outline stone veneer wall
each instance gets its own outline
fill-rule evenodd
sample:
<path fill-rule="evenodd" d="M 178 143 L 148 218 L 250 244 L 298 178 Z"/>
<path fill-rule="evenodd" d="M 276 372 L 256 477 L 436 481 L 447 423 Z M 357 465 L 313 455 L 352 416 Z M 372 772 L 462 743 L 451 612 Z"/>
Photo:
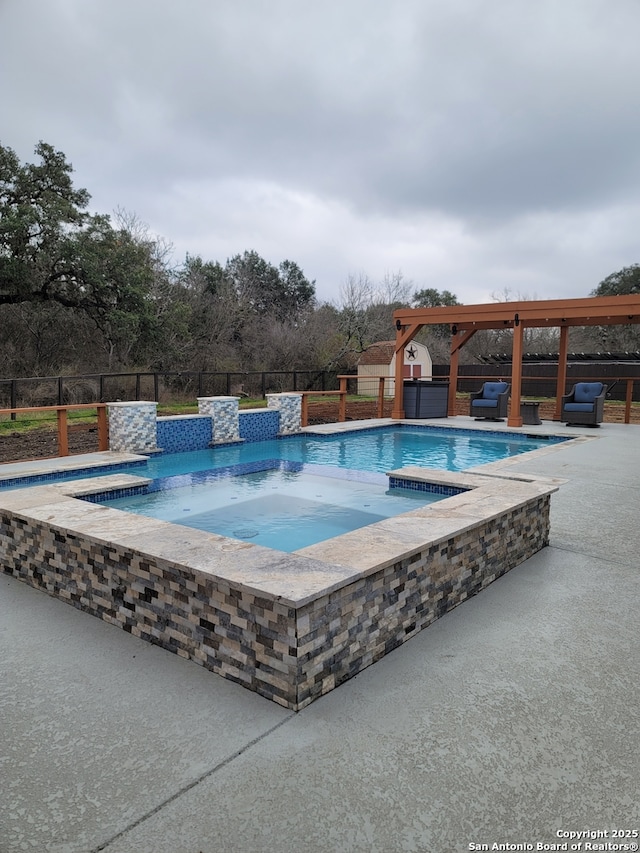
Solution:
<path fill-rule="evenodd" d="M 423 547 L 404 558 L 368 572 L 324 594 L 297 601 L 253 591 L 245 585 L 113 542 L 106 542 L 49 521 L 50 511 L 0 509 L 0 561 L 5 571 L 143 639 L 190 659 L 288 708 L 299 710 L 412 637 L 427 625 L 541 549 L 548 542 L 550 498 L 546 493 Z M 213 564 L 217 541 L 230 542 L 219 537 L 210 538 Z"/>
<path fill-rule="evenodd" d="M 108 404 L 109 432 L 109 449 L 113 451 L 137 453 L 155 451 L 157 447 L 156 422 L 157 416 L 157 402 L 135 401 L 137 402 L 117 402 Z"/>
<path fill-rule="evenodd" d="M 279 393 L 275 394 L 267 394 L 267 407 L 271 409 L 275 409 L 279 410 L 280 416 L 280 434 L 289 434 L 299 432 L 301 428 L 301 417 L 302 395 L 298 393 Z"/>
<path fill-rule="evenodd" d="M 216 444 L 240 441 L 239 424 L 239 412 L 238 397 L 216 397 L 198 398 L 198 406 L 200 415 L 209 415 L 212 419 L 212 443 Z"/>
<path fill-rule="evenodd" d="M 296 612 L 298 681 L 297 708 L 301 708 L 333 689 L 408 640 L 441 616 L 481 590 L 548 544 L 550 499 L 546 496 L 446 539 L 325 596 L 319 597 Z"/>
<path fill-rule="evenodd" d="M 261 598 L 206 574 L 111 543 L 92 541 L 46 523 L 34 522 L 2 512 L 0 516 L 0 554 L 5 571 L 43 590 L 136 636 L 203 665 L 208 669 L 291 708 L 296 707 L 295 662 L 295 610 L 271 600 Z"/>

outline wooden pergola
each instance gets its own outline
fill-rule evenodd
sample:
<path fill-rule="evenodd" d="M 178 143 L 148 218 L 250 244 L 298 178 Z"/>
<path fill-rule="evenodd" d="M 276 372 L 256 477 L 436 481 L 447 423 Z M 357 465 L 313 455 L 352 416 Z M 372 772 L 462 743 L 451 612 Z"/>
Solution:
<path fill-rule="evenodd" d="M 556 390 L 556 419 L 560 418 L 561 397 L 565 393 L 569 327 L 575 326 L 640 324 L 640 295 L 619 296 L 537 301 L 526 301 L 444 307 L 395 310 L 394 316 L 396 328 L 395 394 L 392 419 L 404 419 L 403 400 L 403 381 L 404 349 L 424 325 L 449 325 L 452 333 L 448 409 L 449 415 L 454 415 L 458 375 L 459 355 L 463 346 L 481 329 L 512 329 L 512 355 L 511 400 L 508 426 L 521 427 L 523 422 L 520 411 L 522 375 L 523 335 L 525 328 L 559 327 L 560 333 L 557 383 Z"/>

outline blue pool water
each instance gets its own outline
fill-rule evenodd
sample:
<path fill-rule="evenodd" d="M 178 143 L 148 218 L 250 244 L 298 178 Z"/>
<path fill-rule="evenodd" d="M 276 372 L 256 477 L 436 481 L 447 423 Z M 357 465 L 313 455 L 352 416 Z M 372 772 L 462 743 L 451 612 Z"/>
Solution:
<path fill-rule="evenodd" d="M 154 478 L 253 462 L 258 460 L 278 459 L 330 466 L 345 469 L 385 473 L 391 470 L 412 465 L 454 471 L 459 471 L 544 447 L 563 439 L 554 437 L 543 439 L 508 433 L 483 433 L 479 431 L 402 426 L 349 432 L 327 436 L 295 435 L 288 438 L 233 445 L 214 449 L 160 456 L 151 459 L 140 473 Z"/>
<path fill-rule="evenodd" d="M 323 466 L 291 466 L 272 460 L 264 470 L 217 478 L 213 473 L 179 475 L 158 480 L 151 493 L 100 501 L 104 505 L 288 552 L 292 551 L 442 499 L 444 495 L 403 489 L 389 489 L 387 477 L 377 474 L 361 477 L 345 476 L 344 470 Z"/>
<path fill-rule="evenodd" d="M 0 488 L 17 488 L 28 484 L 94 477 L 99 473 L 129 472 L 156 478 L 246 464 L 267 459 L 278 459 L 327 465 L 347 469 L 384 473 L 408 465 L 459 471 L 541 448 L 567 439 L 555 436 L 533 438 L 524 434 L 506 433 L 401 425 L 324 436 L 298 435 L 282 439 L 246 443 L 182 453 L 160 454 L 151 457 L 148 462 L 96 468 L 79 469 L 43 475 L 34 475 L 3 480 L 0 470 Z"/>
<path fill-rule="evenodd" d="M 100 501 L 109 506 L 290 552 L 443 498 L 442 494 L 388 488 L 387 471 L 412 466 L 459 471 L 550 445 L 550 439 L 534 439 L 520 435 L 401 426 L 322 436 L 298 435 L 283 439 L 232 445 L 208 450 L 154 456 L 134 472 L 154 479 L 150 493 Z"/>

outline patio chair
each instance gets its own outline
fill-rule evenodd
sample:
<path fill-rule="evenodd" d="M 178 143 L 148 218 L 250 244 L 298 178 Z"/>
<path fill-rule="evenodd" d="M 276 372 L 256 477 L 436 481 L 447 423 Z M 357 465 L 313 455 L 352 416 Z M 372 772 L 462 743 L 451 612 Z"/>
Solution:
<path fill-rule="evenodd" d="M 603 421 L 603 409 L 607 386 L 600 382 L 581 382 L 575 384 L 570 393 L 562 396 L 561 415 L 561 421 L 571 425 L 588 425 L 596 427 Z"/>
<path fill-rule="evenodd" d="M 510 387 L 508 383 L 500 381 L 490 381 L 484 383 L 480 391 L 471 393 L 470 398 L 470 415 L 477 419 L 501 420 L 507 416 L 507 409 Z"/>

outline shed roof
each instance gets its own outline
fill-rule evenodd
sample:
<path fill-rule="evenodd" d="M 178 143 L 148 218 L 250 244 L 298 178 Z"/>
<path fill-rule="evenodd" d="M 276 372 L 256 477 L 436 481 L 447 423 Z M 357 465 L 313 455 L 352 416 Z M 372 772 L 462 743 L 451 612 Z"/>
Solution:
<path fill-rule="evenodd" d="M 395 340 L 393 341 L 385 341 L 377 342 L 369 346 L 361 355 L 358 363 L 365 366 L 370 365 L 390 364 L 395 354 Z"/>

